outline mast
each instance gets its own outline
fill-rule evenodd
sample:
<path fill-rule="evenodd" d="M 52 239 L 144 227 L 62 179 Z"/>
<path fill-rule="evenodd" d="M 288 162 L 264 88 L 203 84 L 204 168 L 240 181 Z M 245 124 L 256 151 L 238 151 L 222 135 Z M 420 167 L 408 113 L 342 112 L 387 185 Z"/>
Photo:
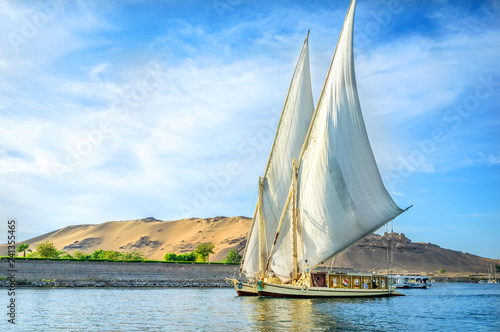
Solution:
<path fill-rule="evenodd" d="M 259 212 L 260 201 L 258 197 L 256 207 L 252 221 L 252 223 L 249 231 L 247 237 L 247 244 L 244 249 L 243 255 L 242 256 L 242 260 L 240 264 L 240 267 L 239 272 L 241 273 L 243 270 L 246 254 L 248 247 L 248 243 L 250 242 L 250 238 L 254 228 L 255 224 L 255 220 L 258 210 Z"/>
<path fill-rule="evenodd" d="M 275 237 L 273 244 L 270 251 L 269 252 L 269 257 L 266 266 L 266 270 L 268 270 L 274 251 L 277 242 L 283 223 L 286 213 L 288 209 L 289 203 L 293 193 L 293 184 L 292 186 L 287 197 L 287 200 L 281 216 L 280 220 Z"/>
<path fill-rule="evenodd" d="M 293 270 L 293 280 L 297 280 L 298 273 L 297 244 L 298 240 L 297 238 L 298 232 L 297 227 L 298 229 L 298 197 L 297 193 L 298 181 L 298 168 L 296 163 L 296 159 L 294 157 L 292 164 L 292 192 L 293 190 L 292 197 L 293 201 L 292 210 L 293 217 L 292 218 L 292 248 Z"/>
<path fill-rule="evenodd" d="M 296 280 L 298 277 L 298 220 L 299 216 L 298 199 L 298 174 L 299 170 L 296 164 L 296 160 L 294 157 L 292 164 L 292 181 L 290 189 L 285 206 L 282 213 L 275 237 L 273 244 L 269 253 L 269 257 L 265 269 L 268 270 L 272 258 L 274 253 L 275 246 L 277 241 L 289 206 L 290 200 L 292 200 L 292 261 L 293 267 L 292 280 Z"/>
<path fill-rule="evenodd" d="M 496 278 L 496 273 L 498 262 L 498 256 L 497 254 L 497 258 L 494 271 L 494 279 L 496 283 L 497 276 Z"/>
<path fill-rule="evenodd" d="M 259 218 L 259 235 L 258 233 L 259 239 L 259 275 L 260 279 L 264 279 L 265 270 L 266 258 L 265 260 L 266 254 L 266 246 L 265 229 L 264 222 L 262 214 L 262 204 L 259 204 L 258 208 Z M 263 194 L 263 179 L 259 176 L 259 201 L 262 202 Z"/>

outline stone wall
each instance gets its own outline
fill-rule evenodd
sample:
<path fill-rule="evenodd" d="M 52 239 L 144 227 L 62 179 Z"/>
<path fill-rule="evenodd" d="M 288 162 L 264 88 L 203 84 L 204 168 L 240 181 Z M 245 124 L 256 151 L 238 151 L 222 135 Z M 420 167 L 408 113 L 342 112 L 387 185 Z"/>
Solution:
<path fill-rule="evenodd" d="M 15 277 L 19 284 L 23 285 L 27 284 L 35 286 L 44 285 L 42 280 L 51 280 L 54 285 L 65 286 L 93 286 L 97 282 L 104 286 L 163 286 L 167 287 L 204 286 L 216 287 L 226 285 L 225 279 L 228 277 L 243 280 L 239 275 L 239 265 L 211 264 L 150 263 L 142 262 L 112 262 L 90 261 L 60 261 L 38 260 L 15 260 Z M 1 259 L 0 264 L 0 276 L 8 277 L 8 264 L 6 259 Z"/>

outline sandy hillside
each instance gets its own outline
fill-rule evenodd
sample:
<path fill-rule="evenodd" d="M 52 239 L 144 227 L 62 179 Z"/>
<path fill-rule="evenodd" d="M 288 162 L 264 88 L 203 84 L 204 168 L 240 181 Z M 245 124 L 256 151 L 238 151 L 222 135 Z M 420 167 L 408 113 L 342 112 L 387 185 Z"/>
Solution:
<path fill-rule="evenodd" d="M 53 243 L 58 249 L 71 253 L 77 250 L 87 253 L 91 253 L 96 249 L 125 251 L 141 251 L 150 259 L 162 260 L 165 253 L 169 252 L 180 253 L 191 252 L 201 243 L 210 242 L 215 245 L 214 251 L 215 255 L 210 255 L 210 260 L 222 260 L 231 248 L 243 249 L 246 241 L 246 235 L 250 226 L 251 219 L 243 217 L 217 217 L 206 219 L 188 219 L 172 221 L 161 221 L 153 218 L 125 221 L 112 221 L 94 225 L 82 225 L 70 226 L 24 241 L 30 244 L 30 249 L 35 249 L 36 245 L 47 240 Z M 0 245 L 0 253 L 5 254 L 6 250 L 5 245 Z"/>
<path fill-rule="evenodd" d="M 244 217 L 217 217 L 205 219 L 194 218 L 174 221 L 161 221 L 153 218 L 125 221 L 112 221 L 94 225 L 83 225 L 69 226 L 25 241 L 33 250 L 39 242 L 52 241 L 58 249 L 71 253 L 78 250 L 91 254 L 96 249 L 125 251 L 142 251 L 148 258 L 162 260 L 166 252 L 182 253 L 191 252 L 201 243 L 212 242 L 215 246 L 215 254 L 210 256 L 210 261 L 222 261 L 229 249 L 236 248 L 242 255 L 245 245 L 251 219 Z M 493 260 L 444 248 L 428 243 L 415 243 L 401 234 L 393 233 L 383 236 L 373 234 L 360 241 L 339 255 L 331 262 L 324 263 L 330 266 L 352 268 L 361 271 L 369 272 L 373 271 L 386 273 L 387 269 L 387 249 L 390 238 L 393 245 L 393 270 L 397 273 L 416 273 L 437 274 L 442 267 L 447 273 L 465 275 L 475 273 L 487 273 L 487 264 L 496 264 Z M 6 254 L 6 245 L 0 245 L 0 254 Z"/>

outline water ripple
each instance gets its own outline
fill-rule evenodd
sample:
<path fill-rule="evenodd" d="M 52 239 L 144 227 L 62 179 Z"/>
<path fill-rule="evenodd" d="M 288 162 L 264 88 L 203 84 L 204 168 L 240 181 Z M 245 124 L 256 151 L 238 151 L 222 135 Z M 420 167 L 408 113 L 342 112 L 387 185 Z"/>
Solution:
<path fill-rule="evenodd" d="M 170 288 L 138 289 L 111 288 L 59 289 L 18 289 L 16 296 L 17 324 L 14 329 L 4 317 L 0 323 L 0 331 L 214 331 L 360 331 L 445 331 L 500 331 L 500 284 L 435 284 L 429 290 L 404 290 L 406 297 L 363 299 L 277 299 L 250 297 L 236 297 L 233 289 L 176 289 Z M 0 303 L 8 304 L 7 290 L 0 292 Z"/>

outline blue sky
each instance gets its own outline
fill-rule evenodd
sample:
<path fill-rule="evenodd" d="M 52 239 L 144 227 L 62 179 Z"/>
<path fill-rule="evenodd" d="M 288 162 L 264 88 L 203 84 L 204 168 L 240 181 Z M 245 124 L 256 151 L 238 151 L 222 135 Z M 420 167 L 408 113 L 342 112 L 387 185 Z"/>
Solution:
<path fill-rule="evenodd" d="M 0 219 L 17 218 L 19 239 L 23 240 L 69 225 L 153 217 L 167 221 L 187 217 L 252 216 L 256 198 L 258 176 L 263 173 L 293 70 L 308 28 L 314 97 L 317 101 L 350 1 L 245 1 L 233 0 L 197 1 L 71 1 L 55 0 L 22 2 L 0 0 Z M 368 1 L 358 0 L 355 23 L 355 60 L 358 88 L 369 137 L 385 183 L 400 207 L 415 206 L 394 222 L 395 231 L 404 232 L 412 241 L 431 242 L 443 247 L 494 258 L 500 254 L 500 116 L 500 1 Z"/>

